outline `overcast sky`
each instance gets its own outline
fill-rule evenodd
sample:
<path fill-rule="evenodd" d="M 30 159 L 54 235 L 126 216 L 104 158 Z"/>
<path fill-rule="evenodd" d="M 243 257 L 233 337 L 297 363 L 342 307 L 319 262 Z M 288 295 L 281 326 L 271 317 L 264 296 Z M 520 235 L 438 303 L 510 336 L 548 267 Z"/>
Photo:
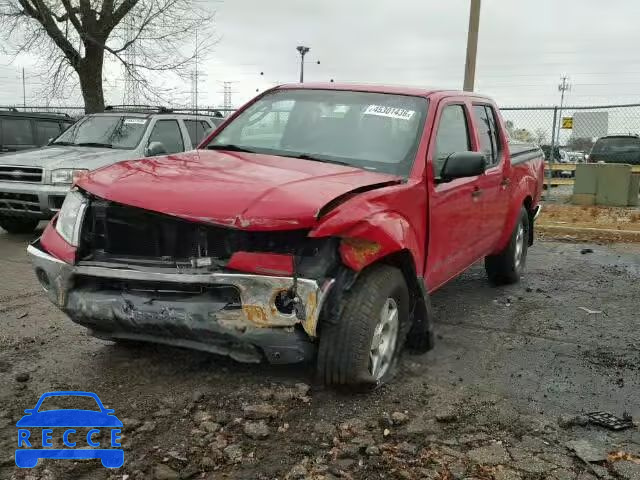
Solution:
<path fill-rule="evenodd" d="M 469 7 L 469 0 L 271 0 L 227 0 L 221 3 L 210 2 L 216 13 L 217 31 L 221 40 L 200 67 L 199 104 L 218 105 L 222 103 L 222 81 L 233 81 L 233 103 L 238 105 L 269 85 L 298 81 L 299 57 L 294 47 L 300 44 L 310 46 L 305 72 L 305 80 L 423 85 L 458 89 L 462 87 Z M 600 104 L 614 102 L 640 102 L 640 61 L 638 57 L 640 5 L 636 0 L 527 0 L 483 0 L 482 4 L 476 84 L 476 90 L 493 96 L 503 105 L 530 105 L 551 104 L 559 102 L 557 87 L 561 75 L 566 73 L 573 84 L 567 102 L 574 104 Z M 27 67 L 27 103 L 44 103 L 35 95 L 40 86 L 33 70 L 33 59 L 23 56 L 9 66 L 7 57 L 0 57 L 0 105 L 22 103 L 21 67 Z M 109 70 L 106 96 L 109 103 L 119 103 L 122 97 L 120 71 Z M 190 102 L 191 84 L 176 84 L 183 93 L 172 99 L 177 102 Z M 63 102 L 81 104 L 79 95 Z M 49 104 L 62 104 L 63 99 L 50 99 Z"/>

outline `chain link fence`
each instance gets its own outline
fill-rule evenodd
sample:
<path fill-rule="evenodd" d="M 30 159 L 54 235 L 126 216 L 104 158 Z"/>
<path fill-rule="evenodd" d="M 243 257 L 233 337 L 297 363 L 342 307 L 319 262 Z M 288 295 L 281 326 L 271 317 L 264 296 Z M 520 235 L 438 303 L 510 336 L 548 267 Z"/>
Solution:
<path fill-rule="evenodd" d="M 537 143 L 545 149 L 545 153 L 549 161 L 563 161 L 566 157 L 560 152 L 565 151 L 577 160 L 580 154 L 588 154 L 596 139 L 603 136 L 619 134 L 626 135 L 635 135 L 640 134 L 640 104 L 624 104 L 620 105 L 578 106 L 507 107 L 500 109 L 504 118 L 511 137 L 515 139 L 528 142 Z M 553 144 L 555 154 L 550 156 L 550 148 Z"/>
<path fill-rule="evenodd" d="M 571 195 L 575 166 L 570 164 L 586 162 L 593 146 L 598 138 L 608 135 L 640 135 L 640 104 L 618 104 L 616 105 L 516 107 L 502 107 L 501 111 L 511 138 L 540 145 L 549 163 L 545 181 L 548 186 L 546 196 L 548 200 L 565 200 Z M 563 164 L 569 164 L 563 168 Z"/>

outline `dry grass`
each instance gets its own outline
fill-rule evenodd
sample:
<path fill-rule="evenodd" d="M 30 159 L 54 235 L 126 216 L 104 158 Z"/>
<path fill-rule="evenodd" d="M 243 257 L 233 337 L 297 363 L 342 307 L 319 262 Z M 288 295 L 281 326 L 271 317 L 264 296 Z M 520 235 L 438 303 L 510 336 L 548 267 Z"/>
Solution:
<path fill-rule="evenodd" d="M 585 241 L 618 242 L 640 242 L 640 210 L 636 208 L 628 208 L 566 205 L 547 204 L 545 205 L 537 222 L 537 230 L 544 238 L 570 238 Z"/>

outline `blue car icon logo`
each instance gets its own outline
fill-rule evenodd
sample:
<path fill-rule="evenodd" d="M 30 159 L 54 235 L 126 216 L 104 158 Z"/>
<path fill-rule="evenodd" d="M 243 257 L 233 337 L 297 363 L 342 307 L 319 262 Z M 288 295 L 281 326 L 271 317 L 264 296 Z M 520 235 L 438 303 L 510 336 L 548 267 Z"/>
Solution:
<path fill-rule="evenodd" d="M 122 423 L 114 414 L 114 410 L 105 408 L 97 395 L 91 392 L 75 391 L 58 391 L 43 394 L 33 409 L 25 409 L 26 414 L 17 422 L 18 434 L 18 447 L 15 452 L 15 464 L 21 468 L 34 468 L 40 459 L 86 459 L 99 458 L 105 468 L 120 468 L 124 462 L 124 453 L 119 441 Z M 97 405 L 97 410 L 67 408 L 40 411 L 44 400 L 58 397 L 75 402 L 77 397 L 86 397 L 77 400 L 93 399 Z M 63 448 L 54 448 L 54 436 L 56 441 L 62 441 Z M 109 439 L 104 439 L 106 432 Z"/>

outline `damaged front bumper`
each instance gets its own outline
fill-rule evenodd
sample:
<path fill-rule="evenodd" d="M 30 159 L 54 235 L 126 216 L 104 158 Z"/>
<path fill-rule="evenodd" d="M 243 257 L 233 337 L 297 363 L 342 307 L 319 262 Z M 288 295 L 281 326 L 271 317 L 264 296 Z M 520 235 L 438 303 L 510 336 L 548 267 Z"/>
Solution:
<path fill-rule="evenodd" d="M 295 363 L 311 359 L 315 353 L 314 339 L 321 309 L 334 282 L 330 279 L 321 283 L 311 279 L 299 278 L 295 280 L 295 308 L 291 313 L 276 302 L 277 296 L 294 288 L 294 278 L 232 273 L 198 272 L 194 269 L 186 270 L 80 262 L 75 265 L 68 264 L 46 253 L 37 241 L 27 249 L 39 280 L 52 302 L 77 323 L 90 329 L 93 335 L 102 338 L 147 341 L 203 350 L 226 355 L 243 362 L 258 362 L 265 358 L 272 363 Z"/>

